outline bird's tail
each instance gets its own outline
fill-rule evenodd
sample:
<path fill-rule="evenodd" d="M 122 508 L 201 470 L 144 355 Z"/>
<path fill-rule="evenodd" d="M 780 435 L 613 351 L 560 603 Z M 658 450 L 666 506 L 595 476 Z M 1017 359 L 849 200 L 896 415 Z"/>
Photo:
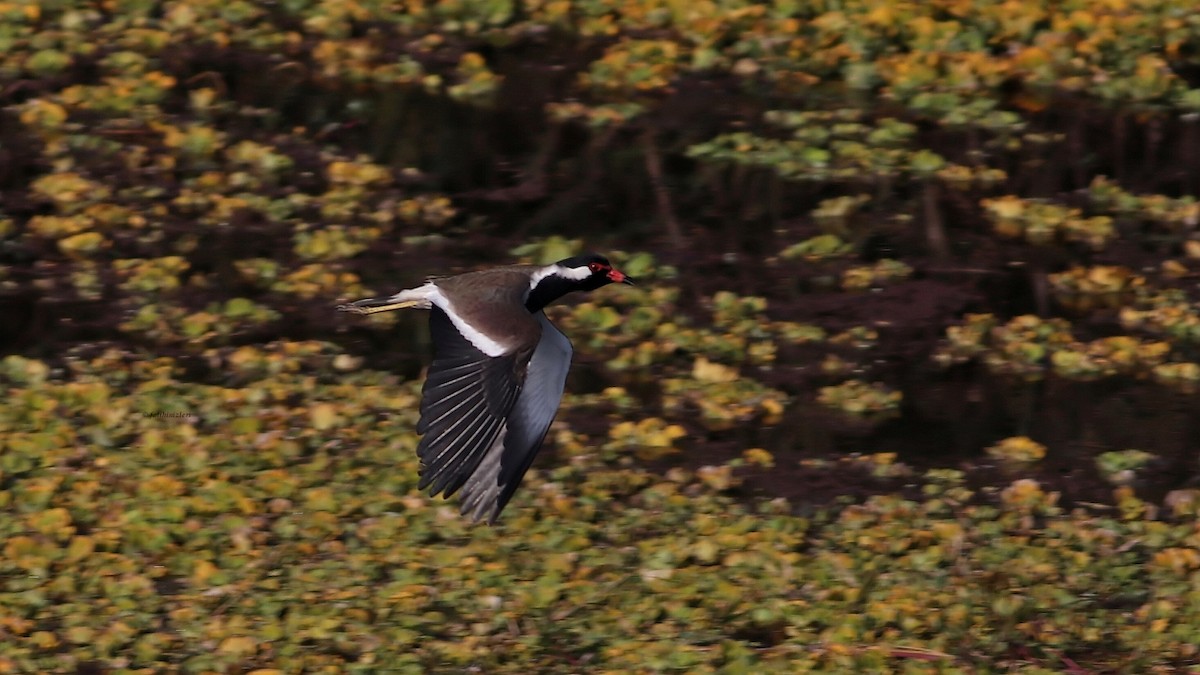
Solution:
<path fill-rule="evenodd" d="M 355 313 L 365 315 L 419 306 L 421 301 L 413 299 L 396 301 L 392 298 L 368 298 L 348 304 L 342 304 L 337 307 L 338 311 Z"/>
<path fill-rule="evenodd" d="M 386 298 L 369 298 L 337 306 L 338 311 L 349 312 L 366 315 L 394 310 L 414 307 L 422 309 L 430 309 L 433 299 L 439 296 L 438 290 L 432 283 L 428 283 L 423 286 L 405 290 Z"/>

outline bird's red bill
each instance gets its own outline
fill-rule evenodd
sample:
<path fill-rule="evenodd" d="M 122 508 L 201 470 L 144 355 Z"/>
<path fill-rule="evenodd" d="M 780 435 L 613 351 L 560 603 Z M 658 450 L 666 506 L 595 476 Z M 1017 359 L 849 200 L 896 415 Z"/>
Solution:
<path fill-rule="evenodd" d="M 608 272 L 608 278 L 614 283 L 623 283 L 633 285 L 633 280 L 628 276 L 626 274 L 615 268 L 610 268 Z"/>

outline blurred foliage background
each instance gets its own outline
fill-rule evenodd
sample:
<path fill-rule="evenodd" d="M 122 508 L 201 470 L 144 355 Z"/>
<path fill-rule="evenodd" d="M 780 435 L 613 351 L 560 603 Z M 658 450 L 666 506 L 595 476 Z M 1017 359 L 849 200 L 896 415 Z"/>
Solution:
<path fill-rule="evenodd" d="M 1031 672 L 1200 672 L 1199 313 L 1196 282 L 1200 267 L 1200 15 L 1190 0 L 1023 1 L 469 0 L 174 0 L 0 2 L 0 461 L 0 672 Z M 571 300 L 552 311 L 577 348 L 566 400 L 540 460 L 497 527 L 468 527 L 449 504 L 416 493 L 415 416 L 428 339 L 420 313 L 351 318 L 331 311 L 338 302 L 409 287 L 427 276 L 516 261 L 549 262 L 585 249 L 601 250 L 642 283 Z"/>

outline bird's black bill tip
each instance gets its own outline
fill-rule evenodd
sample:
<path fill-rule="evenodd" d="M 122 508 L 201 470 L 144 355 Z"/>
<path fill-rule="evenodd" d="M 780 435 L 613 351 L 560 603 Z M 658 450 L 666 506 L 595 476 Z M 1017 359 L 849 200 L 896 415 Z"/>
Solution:
<path fill-rule="evenodd" d="M 636 285 L 634 281 L 631 277 L 625 276 L 621 281 L 621 283 L 629 285 L 634 286 Z"/>

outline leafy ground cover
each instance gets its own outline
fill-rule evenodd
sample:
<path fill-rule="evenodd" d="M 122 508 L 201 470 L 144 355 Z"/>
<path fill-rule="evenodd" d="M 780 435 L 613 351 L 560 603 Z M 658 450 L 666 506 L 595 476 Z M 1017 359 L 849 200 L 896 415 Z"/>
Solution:
<path fill-rule="evenodd" d="M 497 528 L 471 527 L 449 506 L 417 495 L 414 451 L 417 384 L 366 368 L 326 344 L 284 341 L 257 347 L 219 348 L 206 355 L 230 380 L 221 386 L 183 380 L 173 359 L 143 359 L 115 347 L 71 355 L 66 372 L 14 355 L 2 363 L 10 400 L 3 410 L 3 608 L 1 666 L 13 672 L 177 668 L 191 672 L 482 668 L 489 671 L 612 669 L 746 672 L 862 669 L 884 672 L 1070 671 L 1175 669 L 1196 659 L 1200 533 L 1195 496 L 1181 495 L 1164 510 L 1121 487 L 1114 509 L 1065 509 L 1033 480 L 1016 478 L 1003 490 L 973 494 L 960 471 L 945 469 L 916 474 L 888 455 L 853 458 L 858 470 L 919 484 L 918 498 L 882 495 L 798 514 L 782 499 L 747 502 L 735 498 L 739 466 L 784 461 L 758 448 L 724 465 L 653 472 L 637 465 L 634 450 L 687 442 L 639 424 L 640 434 L 623 430 L 625 415 L 612 415 L 611 443 L 560 423 L 554 433 L 559 461 L 532 473 L 518 505 Z"/>
<path fill-rule="evenodd" d="M 1200 666 L 1200 536 L 1197 263 L 1200 258 L 1200 17 L 1189 2 L 1094 3 L 950 2 L 352 2 L 0 2 L 0 388 L 0 670 L 11 672 L 582 671 L 797 672 L 1188 672 Z M 350 319 L 330 311 L 338 302 L 409 285 L 427 275 L 516 260 L 552 261 L 586 247 L 606 251 L 642 285 L 606 291 L 552 310 L 576 344 L 576 366 L 547 450 L 498 528 L 467 527 L 447 504 L 416 494 L 414 415 L 427 339 L 417 315 Z"/>

